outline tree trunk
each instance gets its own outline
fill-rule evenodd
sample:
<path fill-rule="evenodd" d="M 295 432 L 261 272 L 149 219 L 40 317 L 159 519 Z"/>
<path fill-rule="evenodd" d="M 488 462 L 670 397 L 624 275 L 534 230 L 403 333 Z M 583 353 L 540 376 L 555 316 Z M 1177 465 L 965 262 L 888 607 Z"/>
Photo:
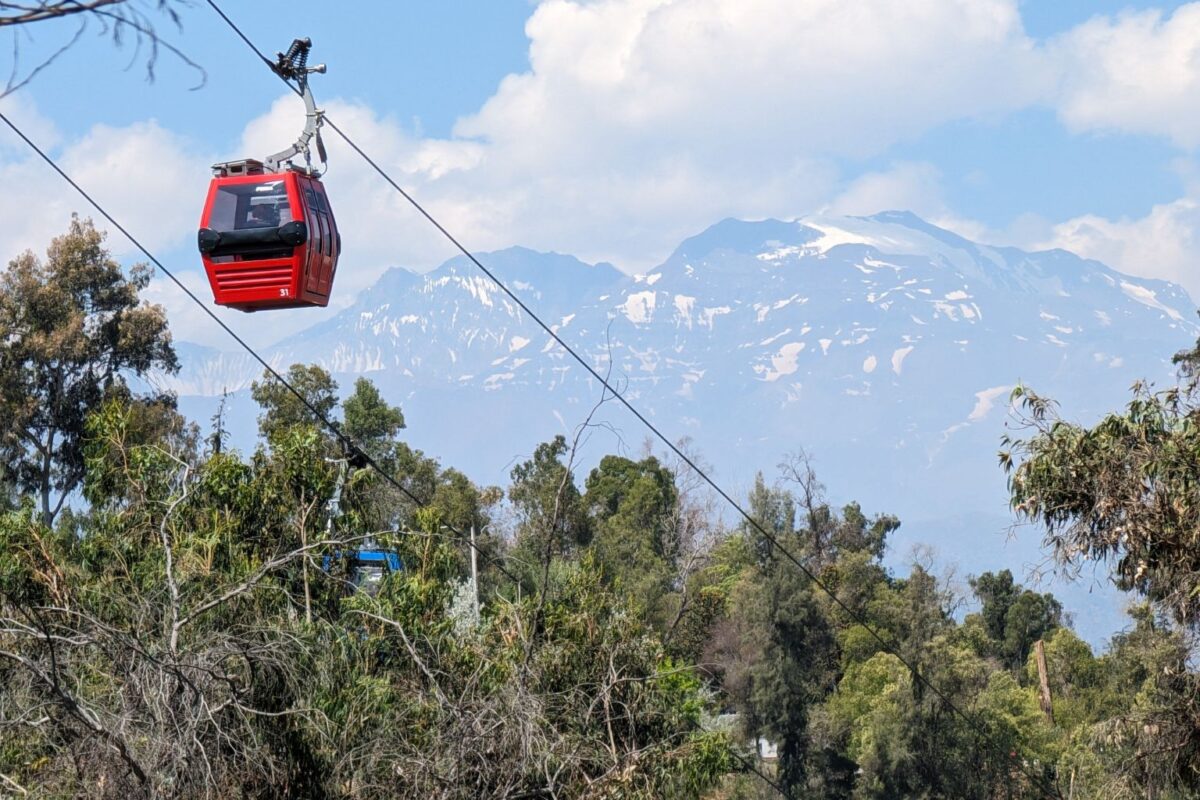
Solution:
<path fill-rule="evenodd" d="M 53 515 L 50 508 L 51 480 L 53 441 L 53 431 L 51 430 L 48 435 L 42 455 L 41 482 L 40 490 L 42 511 L 42 522 L 48 528 L 53 524 Z"/>
<path fill-rule="evenodd" d="M 302 568 L 306 624 L 311 626 L 312 622 L 312 608 L 311 593 L 309 575 L 309 554 L 307 550 L 308 543 L 307 538 L 307 512 L 305 512 L 301 520 L 300 531 L 301 546 L 304 552 L 302 560 Z"/>
<path fill-rule="evenodd" d="M 1044 649 L 1044 642 L 1040 639 L 1034 644 L 1039 683 L 1039 700 L 1041 708 L 1050 723 L 1054 724 L 1052 700 L 1048 679 L 1047 664 Z"/>

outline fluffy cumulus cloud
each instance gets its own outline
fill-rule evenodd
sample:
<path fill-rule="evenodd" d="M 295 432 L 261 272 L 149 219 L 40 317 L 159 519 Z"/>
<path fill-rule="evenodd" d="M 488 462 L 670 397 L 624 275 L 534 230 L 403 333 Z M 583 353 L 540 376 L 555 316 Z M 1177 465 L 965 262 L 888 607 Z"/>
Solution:
<path fill-rule="evenodd" d="M 981 223 L 955 215 L 944 198 L 942 173 L 936 166 L 927 162 L 897 162 L 885 170 L 865 173 L 851 180 L 824 210 L 832 214 L 863 216 L 896 209 L 911 211 L 932 223 L 977 241 L 994 240 L 997 235 Z"/>
<path fill-rule="evenodd" d="M 519 169 L 551 159 L 583 164 L 597 154 L 621 156 L 633 146 L 661 157 L 683 154 L 740 160 L 753 157 L 727 152 L 756 145 L 775 154 L 863 155 L 951 118 L 1023 104 L 1039 94 L 1038 57 L 1010 0 L 917 0 L 903 4 L 874 0 L 850 4 L 834 0 L 761 0 L 751 3 L 734 0 L 549 0 L 538 7 L 528 24 L 531 71 L 507 78 L 479 114 L 462 122 L 458 132 L 501 144 Z"/>
<path fill-rule="evenodd" d="M 350 294 L 369 285 L 386 267 L 398 265 L 422 267 L 433 265 L 453 255 L 455 251 L 403 197 L 382 180 L 331 128 L 324 129 L 323 137 L 329 156 L 329 168 L 324 178 L 343 238 L 344 248 L 338 283 Z M 442 220 L 454 231 L 472 231 L 471 246 L 486 248 L 510 243 L 498 241 L 480 219 L 488 214 L 488 195 L 475 194 L 476 203 L 465 203 L 450 189 L 455 173 L 469 172 L 477 165 L 480 146 L 474 142 L 432 141 L 412 135 L 401 124 L 362 105 L 334 99 L 321 105 L 333 121 L 390 173 L 397 182 L 420 199 L 437 219 Z M 265 114 L 249 123 L 236 149 L 225 156 L 231 158 L 249 154 L 267 155 L 295 138 L 303 118 L 303 104 L 292 94 L 280 97 Z"/>
<path fill-rule="evenodd" d="M 121 128 L 97 125 L 79 138 L 65 143 L 53 123 L 41 116 L 31 102 L 14 95 L 0 102 L 0 109 L 34 141 L 53 156 L 63 169 L 151 250 L 178 246 L 194 229 L 200 210 L 193 195 L 179 192 L 179 187 L 193 184 L 197 173 L 204 174 L 211 157 L 200 154 L 190 142 L 152 121 L 138 122 Z M 5 128 L 0 131 L 0 187 L 19 187 L 19 191 L 0 191 L 0 217 L 12 224 L 0 225 L 0 253 L 13 254 L 29 249 L 41 252 L 52 237 L 65 231 L 73 212 L 94 217 L 100 227 L 111 228 L 78 195 Z M 137 256 L 137 249 L 115 231 L 111 231 L 109 247 L 120 256 Z"/>
<path fill-rule="evenodd" d="M 487 249 L 517 243 L 613 261 L 627 268 L 648 267 L 683 237 L 724 216 L 792 216 L 826 205 L 840 190 L 838 159 L 871 155 L 949 119 L 1017 108 L 1042 96 L 1040 56 L 1023 32 L 1014 5 L 1006 0 L 925 0 L 900 6 L 883 0 L 850 5 L 831 1 L 637 0 L 549 1 L 537 6 L 528 22 L 530 70 L 506 77 L 479 111 L 459 121 L 450 140 L 422 139 L 359 105 L 331 102 L 327 112 L 473 247 Z M 333 164 L 328 180 L 346 224 L 348 260 L 376 265 L 397 260 L 424 264 L 450 254 L 406 204 L 330 134 L 326 137 Z M 295 98 L 281 98 L 266 116 L 250 124 L 241 147 L 248 152 L 264 151 L 293 136 L 300 105 Z M 1002 91 L 979 92 L 979 85 L 1002 85 Z"/>
<path fill-rule="evenodd" d="M 505 77 L 483 108 L 459 121 L 450 139 L 425 139 L 363 105 L 333 100 L 325 104 L 330 116 L 452 230 L 477 250 L 518 244 L 563 251 L 637 270 L 654 264 L 684 237 L 722 217 L 795 216 L 827 205 L 844 190 L 838 160 L 873 155 L 946 120 L 1014 109 L 1044 96 L 1042 56 L 1024 34 L 1012 0 L 922 0 L 901 6 L 882 0 L 861 3 L 721 0 L 548 0 L 537 6 L 527 24 L 530 70 Z M 412 208 L 342 144 L 335 133 L 326 132 L 332 167 L 327 179 L 345 233 L 348 289 L 364 287 L 388 264 L 430 265 L 455 253 Z M 268 152 L 294 136 L 301 105 L 295 97 L 282 97 L 246 130 L 239 152 Z M 1004 88 L 982 93 L 980 84 Z M 863 196 L 866 186 L 845 190 Z"/>
<path fill-rule="evenodd" d="M 935 165 L 925 162 L 901 162 L 892 165 L 888 170 L 866 173 L 856 178 L 833 200 L 828 210 L 834 214 L 866 215 L 892 209 L 906 209 L 923 216 L 934 216 L 942 213 L 946 210 L 942 190 L 942 175 Z"/>
<path fill-rule="evenodd" d="M 344 106 L 337 112 L 435 212 L 479 249 L 518 243 L 567 251 L 637 269 L 651 265 L 684 236 L 722 217 L 792 216 L 823 207 L 852 214 L 906 207 L 967 235 L 983 235 L 983 226 L 955 215 L 942 198 L 940 173 L 929 163 L 900 163 L 878 172 L 845 178 L 844 167 L 954 119 L 989 117 L 1032 106 L 1053 107 L 1077 131 L 1119 130 L 1159 135 L 1188 146 L 1200 124 L 1200 103 L 1190 102 L 1200 42 L 1200 2 L 1174 12 L 1098 17 L 1049 42 L 1036 43 L 1024 32 L 1016 0 L 922 0 L 901 4 L 879 0 L 851 4 L 830 0 L 548 0 L 537 6 L 527 25 L 530 69 L 506 77 L 479 111 L 460 120 L 450 140 L 424 140 L 362 107 Z M 376 263 L 396 248 L 419 264 L 447 253 L 391 191 L 346 158 L 333 143 L 339 166 L 329 180 L 344 180 L 362 237 L 365 262 Z"/>
<path fill-rule="evenodd" d="M 0 111 L 32 139 L 44 147 L 53 147 L 58 145 L 62 137 L 53 122 L 41 114 L 27 94 L 16 93 L 0 98 Z M 4 131 L 0 138 L 0 159 L 6 161 L 16 158 L 22 158 L 28 155 L 27 145 L 9 131 L 7 126 L 0 124 L 0 131 Z"/>
<path fill-rule="evenodd" d="M 481 111 L 459 122 L 456 135 L 485 145 L 473 177 L 489 188 L 518 187 L 507 221 L 536 245 L 578 248 L 582 237 L 592 257 L 652 260 L 683 235 L 722 216 L 791 216 L 827 202 L 839 185 L 835 159 L 868 156 L 951 118 L 994 113 L 1033 102 L 1043 95 L 1041 56 L 1023 32 L 1015 4 L 1006 0 L 919 0 L 910 3 L 771 0 L 600 0 L 593 2 L 550 0 L 539 5 L 528 23 L 530 71 L 507 77 Z M 588 230 L 608 232 L 604 240 Z"/>
<path fill-rule="evenodd" d="M 195 186 L 197 174 L 204 175 L 215 157 L 187 139 L 149 120 L 121 127 L 95 126 L 76 139 L 66 140 L 52 122 L 41 115 L 31 101 L 19 94 L 0 100 L 0 110 L 58 162 L 60 166 L 152 252 L 166 260 L 166 265 L 203 300 L 211 294 L 194 260 L 179 260 L 178 253 L 191 245 L 201 210 L 194 192 L 180 192 L 180 186 Z M 107 245 L 117 258 L 128 262 L 145 261 L 142 252 L 104 219 L 4 126 L 0 133 L 0 186 L 7 187 L 0 195 L 0 249 L 8 258 L 28 249 L 42 256 L 50 240 L 66 231 L 73 213 L 95 219 L 97 226 L 108 232 Z M 149 302 L 161 303 L 168 309 L 177 338 L 210 340 L 212 320 L 175 285 L 163 275 L 157 275 L 146 295 Z M 219 311 L 230 322 L 237 322 L 235 313 Z"/>
<path fill-rule="evenodd" d="M 1065 33 L 1051 47 L 1062 82 L 1059 106 L 1060 117 L 1075 130 L 1107 130 L 1169 137 L 1174 143 L 1190 149 L 1200 145 L 1200 3 L 1190 3 L 1168 15 L 1158 10 L 1127 12 L 1116 17 L 1097 17 Z"/>
<path fill-rule="evenodd" d="M 1140 276 L 1172 280 L 1181 284 L 1195 300 L 1200 300 L 1200 272 L 1197 267 L 1200 250 L 1200 202 L 1192 197 L 1184 197 L 1174 201 L 1154 206 L 1148 214 L 1141 218 L 1112 220 L 1094 215 L 1084 215 L 1053 226 L 1050 236 L 1034 245 L 1042 248 L 1059 247 L 1103 262 L 1121 271 Z"/>
<path fill-rule="evenodd" d="M 1189 3 L 1168 14 L 1158 10 L 1123 13 L 1115 17 L 1097 17 L 1072 29 L 1050 45 L 1062 83 L 1058 97 L 1058 114 L 1073 130 L 1141 134 L 1165 138 L 1191 154 L 1200 146 L 1200 3 Z M 1131 274 L 1179 281 L 1198 302 L 1200 294 L 1200 187 L 1194 165 L 1184 164 L 1187 187 L 1183 196 L 1155 205 L 1142 217 L 1113 219 L 1087 214 L 1054 225 L 1034 244 L 1061 247 L 1104 262 Z"/>

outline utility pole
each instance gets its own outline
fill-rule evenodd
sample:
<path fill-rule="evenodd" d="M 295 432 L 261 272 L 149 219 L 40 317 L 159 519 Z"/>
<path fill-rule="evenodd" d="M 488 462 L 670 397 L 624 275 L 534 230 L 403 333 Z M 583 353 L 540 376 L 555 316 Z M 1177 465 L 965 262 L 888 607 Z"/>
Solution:
<path fill-rule="evenodd" d="M 1034 645 L 1039 682 L 1039 700 L 1041 708 L 1050 723 L 1054 724 L 1052 700 L 1048 679 L 1048 673 L 1043 641 L 1039 639 Z"/>
<path fill-rule="evenodd" d="M 475 623 L 478 624 L 480 617 L 479 590 L 478 583 L 477 568 L 476 532 L 474 523 L 470 528 L 470 550 L 471 572 L 473 598 L 474 618 Z"/>

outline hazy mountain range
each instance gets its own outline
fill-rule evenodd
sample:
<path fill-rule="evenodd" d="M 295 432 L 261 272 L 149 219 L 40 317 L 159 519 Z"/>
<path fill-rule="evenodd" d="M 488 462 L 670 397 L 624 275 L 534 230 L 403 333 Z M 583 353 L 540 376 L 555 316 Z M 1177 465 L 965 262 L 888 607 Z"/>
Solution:
<path fill-rule="evenodd" d="M 628 397 L 672 438 L 686 437 L 727 487 L 743 493 L 760 468 L 771 478 L 784 455 L 802 448 L 811 453 L 833 500 L 858 499 L 868 511 L 896 512 L 904 522 L 892 552 L 900 565 L 914 543 L 931 543 L 942 561 L 959 563 L 963 574 L 1007 566 L 1023 576 L 1041 559 L 1036 530 L 1009 536 L 1004 477 L 995 464 L 1011 388 L 1020 381 L 1062 401 L 1067 416 L 1085 421 L 1123 404 L 1135 379 L 1170 380 L 1170 355 L 1197 339 L 1193 302 L 1177 284 L 1132 277 L 1061 250 L 1032 252 L 975 243 L 900 211 L 866 218 L 808 217 L 795 221 L 724 221 L 687 240 L 660 266 L 638 277 L 568 256 L 514 248 L 480 256 L 562 337 L 620 384 Z M 406 412 L 411 442 L 484 483 L 505 484 L 509 464 L 555 433 L 572 431 L 600 397 L 600 391 L 540 329 L 465 259 L 457 258 L 426 274 L 393 268 L 343 312 L 263 352 L 275 365 L 314 361 L 332 370 L 346 389 L 360 373 L 370 376 Z M 234 392 L 234 432 L 243 448 L 252 444 L 254 410 L 244 390 L 260 371 L 246 355 L 181 343 L 181 374 L 160 381 L 180 392 L 183 409 L 204 422 L 224 389 Z M 1052 587 L 1094 642 L 1122 624 L 1112 592 L 1090 580 Z M 599 415 L 615 429 L 597 429 L 588 444 L 589 457 L 616 450 L 640 452 L 646 431 L 611 403 Z"/>

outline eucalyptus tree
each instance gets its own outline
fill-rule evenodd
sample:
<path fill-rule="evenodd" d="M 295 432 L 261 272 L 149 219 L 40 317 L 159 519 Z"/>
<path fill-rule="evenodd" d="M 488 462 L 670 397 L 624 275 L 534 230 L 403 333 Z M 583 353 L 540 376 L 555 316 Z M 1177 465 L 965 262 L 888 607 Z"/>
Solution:
<path fill-rule="evenodd" d="M 164 310 L 140 299 L 152 276 L 149 267 L 134 264 L 127 273 L 104 246 L 105 235 L 88 220 L 73 217 L 67 233 L 52 240 L 43 260 L 29 250 L 12 260 L 0 278 L 0 399 L 0 451 L 6 463 L 6 479 L 19 490 L 35 494 L 43 523 L 49 526 L 84 477 L 83 442 L 85 419 L 107 399 L 118 397 L 136 402 L 173 403 L 168 396 L 136 396 L 127 379 L 145 376 L 155 370 L 174 371 L 178 366 Z"/>

